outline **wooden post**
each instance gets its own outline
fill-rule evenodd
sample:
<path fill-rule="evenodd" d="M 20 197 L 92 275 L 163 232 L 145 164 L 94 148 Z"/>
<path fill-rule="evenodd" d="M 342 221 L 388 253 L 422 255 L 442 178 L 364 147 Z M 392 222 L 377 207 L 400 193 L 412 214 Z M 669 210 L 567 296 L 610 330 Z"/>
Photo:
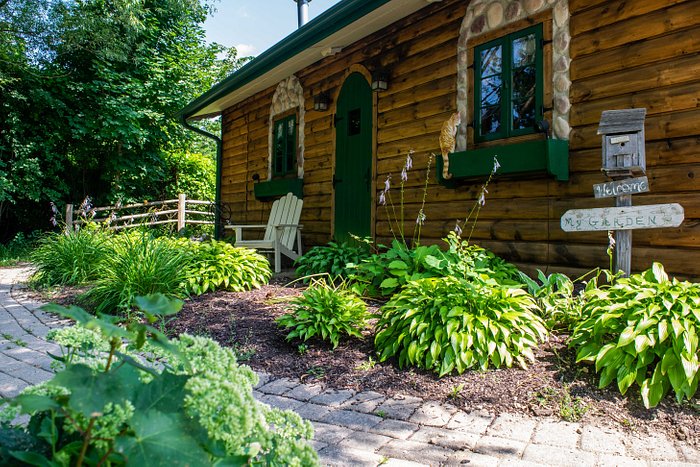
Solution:
<path fill-rule="evenodd" d="M 73 225 L 73 204 L 67 204 L 66 206 L 65 223 L 66 223 L 65 227 L 65 231 L 67 234 L 73 231 L 74 230 Z"/>
<path fill-rule="evenodd" d="M 186 194 L 179 194 L 178 199 L 177 227 L 178 232 L 185 228 L 186 224 L 186 215 L 185 211 L 186 207 Z"/>
<path fill-rule="evenodd" d="M 615 272 L 622 271 L 625 276 L 629 276 L 631 271 L 632 230 L 615 230 Z M 632 206 L 632 195 L 628 194 L 624 195 L 616 196 L 616 207 L 627 207 Z"/>

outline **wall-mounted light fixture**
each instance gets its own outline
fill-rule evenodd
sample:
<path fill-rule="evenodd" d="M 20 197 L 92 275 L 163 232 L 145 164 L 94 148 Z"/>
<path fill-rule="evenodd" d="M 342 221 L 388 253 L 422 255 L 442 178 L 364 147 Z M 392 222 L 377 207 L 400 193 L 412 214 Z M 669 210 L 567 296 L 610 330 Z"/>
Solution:
<path fill-rule="evenodd" d="M 380 69 L 376 70 L 372 73 L 372 81 L 371 86 L 372 90 L 376 92 L 388 90 L 389 74 L 386 70 Z"/>
<path fill-rule="evenodd" d="M 314 110 L 319 111 L 325 111 L 329 108 L 330 100 L 330 95 L 326 92 L 322 92 L 314 96 Z"/>
<path fill-rule="evenodd" d="M 260 175 L 258 173 L 254 173 L 256 174 L 253 174 L 252 179 L 254 183 L 258 183 L 260 180 Z"/>

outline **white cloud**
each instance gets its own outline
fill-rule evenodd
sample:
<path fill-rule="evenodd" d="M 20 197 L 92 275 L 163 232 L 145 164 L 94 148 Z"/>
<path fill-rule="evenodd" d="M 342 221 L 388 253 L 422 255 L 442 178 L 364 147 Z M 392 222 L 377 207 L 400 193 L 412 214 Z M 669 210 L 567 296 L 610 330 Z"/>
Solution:
<path fill-rule="evenodd" d="M 255 55 L 257 51 L 257 49 L 254 45 L 248 44 L 236 44 L 235 47 L 238 53 L 238 57 L 245 57 Z"/>

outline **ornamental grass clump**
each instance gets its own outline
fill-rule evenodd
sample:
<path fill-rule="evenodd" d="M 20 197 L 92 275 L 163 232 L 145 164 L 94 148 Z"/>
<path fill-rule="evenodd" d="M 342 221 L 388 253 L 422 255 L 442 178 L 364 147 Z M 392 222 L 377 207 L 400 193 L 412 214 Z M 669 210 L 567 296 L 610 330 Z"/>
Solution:
<path fill-rule="evenodd" d="M 574 329 L 569 345 L 577 350 L 577 361 L 595 364 L 596 372 L 600 373 L 599 387 L 604 388 L 616 380 L 619 391 L 624 395 L 635 383 L 639 386 L 643 404 L 648 408 L 656 406 L 669 391 L 673 390 L 679 403 L 695 395 L 700 377 L 700 350 L 698 344 L 700 329 L 700 284 L 669 279 L 661 264 L 655 262 L 652 267 L 642 273 L 616 279 L 612 285 L 593 289 L 586 292 L 587 300 L 582 310 L 583 320 Z"/>
<path fill-rule="evenodd" d="M 497 368 L 503 366 L 510 367 L 515 363 L 524 368 L 535 359 L 533 351 L 546 336 L 546 331 L 543 321 L 536 315 L 536 305 L 532 297 L 521 289 L 503 287 L 492 281 L 477 282 L 450 276 L 442 278 L 429 278 L 410 282 L 387 303 L 382 308 L 382 315 L 378 323 L 375 346 L 381 362 L 391 357 L 397 357 L 399 367 L 414 366 L 435 372 L 441 377 L 455 371 L 460 374 L 471 368 L 487 369 L 492 365 Z"/>
<path fill-rule="evenodd" d="M 366 326 L 366 322 L 369 316 L 366 304 L 342 283 L 336 286 L 328 283 L 322 279 L 314 279 L 301 296 L 293 298 L 290 302 L 290 312 L 277 319 L 278 325 L 291 330 L 285 339 L 289 340 L 298 339 L 304 342 L 315 337 L 331 343 L 334 349 L 339 345 L 340 338 L 344 336 L 350 336 L 362 338 L 362 331 Z"/>
<path fill-rule="evenodd" d="M 134 299 L 144 318 L 144 323 L 132 323 L 126 328 L 113 325 L 116 317 L 104 315 L 97 318 L 76 307 L 47 306 L 47 310 L 75 320 L 78 326 L 55 331 L 54 338 L 67 351 L 61 361 L 63 365 L 51 380 L 26 390 L 10 402 L 9 414 L 0 412 L 0 465 L 100 465 L 165 466 L 260 465 L 318 465 L 318 457 L 308 441 L 314 436 L 311 425 L 292 412 L 272 408 L 255 400 L 251 389 L 258 381 L 257 375 L 248 367 L 239 365 L 234 352 L 207 338 L 184 335 L 172 341 L 151 325 L 178 312 L 183 303 L 158 294 Z M 12 425 L 9 421 L 20 411 L 31 416 L 27 425 Z M 84 347 L 89 339 L 97 339 L 101 353 Z M 158 356 L 158 363 L 152 363 L 143 356 Z"/>
<path fill-rule="evenodd" d="M 98 277 L 94 282 L 93 287 L 80 297 L 80 301 L 89 305 L 96 313 L 119 310 L 128 316 L 133 306 L 134 296 L 160 293 L 173 297 L 184 297 L 184 290 L 180 287 L 187 279 L 186 267 L 190 256 L 181 249 L 173 247 L 167 238 L 156 238 L 146 233 L 132 233 L 115 236 L 110 243 L 111 250 L 101 263 Z"/>
<path fill-rule="evenodd" d="M 109 243 L 111 236 L 104 231 L 91 225 L 79 230 L 72 230 L 68 232 L 51 233 L 39 241 L 39 247 L 29 256 L 37 269 L 31 280 L 34 285 L 41 287 L 64 285 L 82 285 L 93 281 L 99 277 L 101 268 L 110 251 Z"/>

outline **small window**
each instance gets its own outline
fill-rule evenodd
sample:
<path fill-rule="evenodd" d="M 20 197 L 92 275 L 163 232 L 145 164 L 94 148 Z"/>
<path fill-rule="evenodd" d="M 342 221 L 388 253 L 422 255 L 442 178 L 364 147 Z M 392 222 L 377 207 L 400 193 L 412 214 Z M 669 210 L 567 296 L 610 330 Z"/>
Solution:
<path fill-rule="evenodd" d="M 296 125 L 296 114 L 274 121 L 274 140 L 273 173 L 274 176 L 283 176 L 290 173 L 296 173 L 296 139 L 297 134 Z"/>
<path fill-rule="evenodd" d="M 536 121 L 543 117 L 543 70 L 542 25 L 540 24 L 486 43 L 475 48 L 475 141 L 485 141 L 534 133 Z"/>

